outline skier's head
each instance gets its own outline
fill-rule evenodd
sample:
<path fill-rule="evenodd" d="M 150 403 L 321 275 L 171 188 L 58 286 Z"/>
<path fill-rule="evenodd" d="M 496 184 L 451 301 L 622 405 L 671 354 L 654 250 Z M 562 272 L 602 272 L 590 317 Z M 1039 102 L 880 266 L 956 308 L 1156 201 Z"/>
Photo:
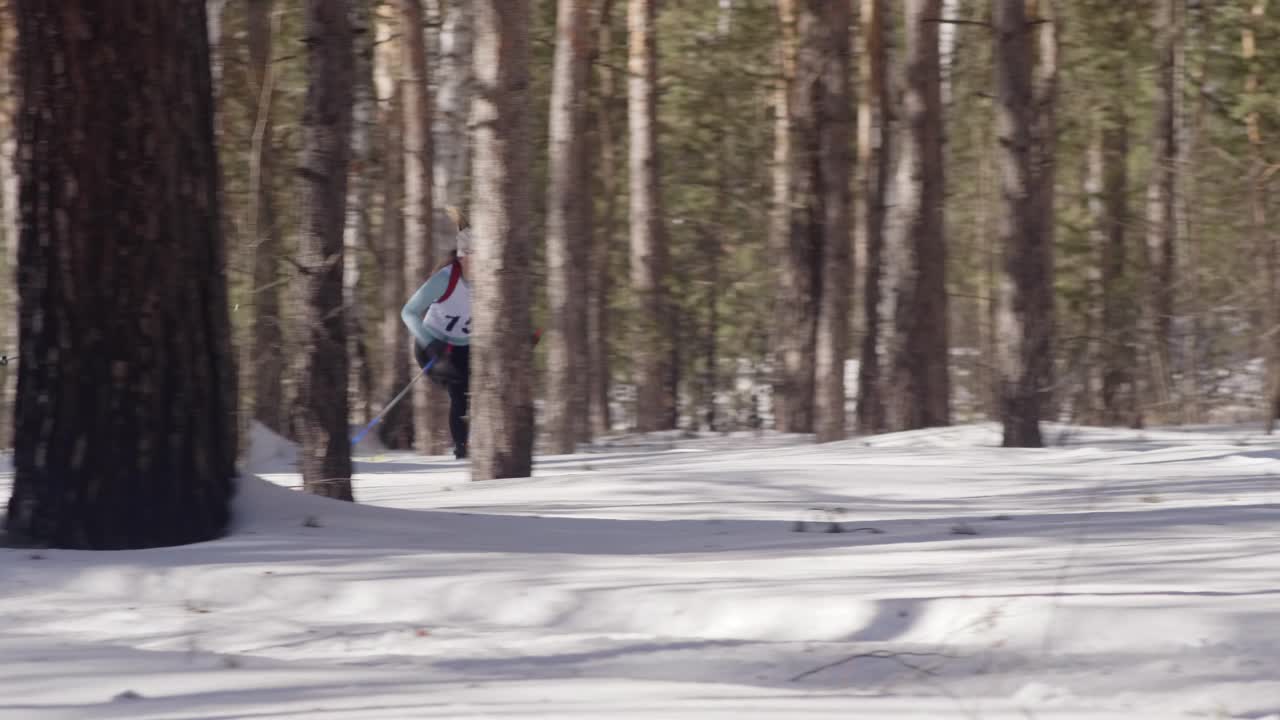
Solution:
<path fill-rule="evenodd" d="M 470 256 L 473 252 L 473 242 L 469 223 L 464 213 L 457 207 L 451 206 L 445 209 L 457 229 L 456 242 L 456 255 L 460 258 Z"/>

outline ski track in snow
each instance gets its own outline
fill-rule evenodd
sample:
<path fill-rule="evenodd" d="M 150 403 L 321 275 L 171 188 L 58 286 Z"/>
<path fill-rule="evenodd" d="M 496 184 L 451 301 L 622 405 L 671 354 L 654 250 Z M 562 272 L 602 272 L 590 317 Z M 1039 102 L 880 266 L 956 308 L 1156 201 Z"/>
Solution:
<path fill-rule="evenodd" d="M 449 459 L 372 451 L 359 459 L 355 506 L 300 494 L 289 445 L 258 429 L 237 497 L 235 526 L 225 539 L 178 548 L 100 553 L 0 548 L 0 719 L 94 719 L 649 718 L 1244 718 L 1280 720 L 1280 443 L 1245 427 L 1143 432 L 1048 426 L 1048 450 L 1000 450 L 997 426 L 976 425 L 894 434 L 819 446 L 786 435 L 614 438 L 581 455 L 540 458 L 534 478 L 469 483 L 464 465 Z"/>

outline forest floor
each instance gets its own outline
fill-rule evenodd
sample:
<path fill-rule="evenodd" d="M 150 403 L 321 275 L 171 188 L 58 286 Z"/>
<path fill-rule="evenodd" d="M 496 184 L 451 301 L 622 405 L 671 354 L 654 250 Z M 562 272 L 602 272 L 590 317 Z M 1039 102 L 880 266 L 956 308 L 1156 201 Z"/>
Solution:
<path fill-rule="evenodd" d="M 1032 718 L 1280 718 L 1280 443 L 1246 427 L 1146 433 L 1053 426 L 1045 450 L 1000 450 L 995 426 L 977 425 L 874 437 L 818 447 L 793 437 L 620 438 L 583 455 L 539 458 L 535 478 L 469 483 L 463 462 L 372 450 L 359 461 L 355 506 L 301 494 L 288 445 L 259 433 L 235 502 L 236 525 L 224 540 L 176 548 L 106 553 L 0 549 L 0 718 L 360 720 L 399 718 L 727 719 L 776 718 Z M 0 476 L 0 497 L 8 497 L 8 473 Z"/>

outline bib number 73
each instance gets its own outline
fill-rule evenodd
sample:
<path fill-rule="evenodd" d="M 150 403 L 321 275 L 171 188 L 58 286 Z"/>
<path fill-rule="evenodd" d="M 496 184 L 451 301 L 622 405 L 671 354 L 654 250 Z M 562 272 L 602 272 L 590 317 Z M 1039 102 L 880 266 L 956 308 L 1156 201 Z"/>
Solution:
<path fill-rule="evenodd" d="M 446 332 L 453 332 L 462 317 L 457 315 L 445 315 L 449 322 L 446 324 Z M 465 334 L 470 334 L 471 318 L 467 317 L 460 331 Z"/>

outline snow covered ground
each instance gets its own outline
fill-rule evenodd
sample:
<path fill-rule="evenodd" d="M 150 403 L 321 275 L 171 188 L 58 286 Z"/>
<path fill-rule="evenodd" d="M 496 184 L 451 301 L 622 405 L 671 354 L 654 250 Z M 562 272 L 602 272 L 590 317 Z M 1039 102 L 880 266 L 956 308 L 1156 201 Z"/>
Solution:
<path fill-rule="evenodd" d="M 241 482 L 234 533 L 223 540 L 181 548 L 105 553 L 0 549 L 0 718 L 256 719 L 511 718 L 623 719 L 749 718 L 1271 718 L 1280 717 L 1280 444 L 1247 429 L 1141 433 L 1057 427 L 1048 436 L 1061 446 L 1043 450 L 1001 450 L 993 426 L 968 426 L 817 446 L 782 437 L 616 439 L 593 454 L 541 459 L 535 478 L 472 483 L 456 461 L 386 453 L 362 459 L 354 506 L 300 494 L 287 446 L 266 442 L 254 447 L 251 478 Z"/>

